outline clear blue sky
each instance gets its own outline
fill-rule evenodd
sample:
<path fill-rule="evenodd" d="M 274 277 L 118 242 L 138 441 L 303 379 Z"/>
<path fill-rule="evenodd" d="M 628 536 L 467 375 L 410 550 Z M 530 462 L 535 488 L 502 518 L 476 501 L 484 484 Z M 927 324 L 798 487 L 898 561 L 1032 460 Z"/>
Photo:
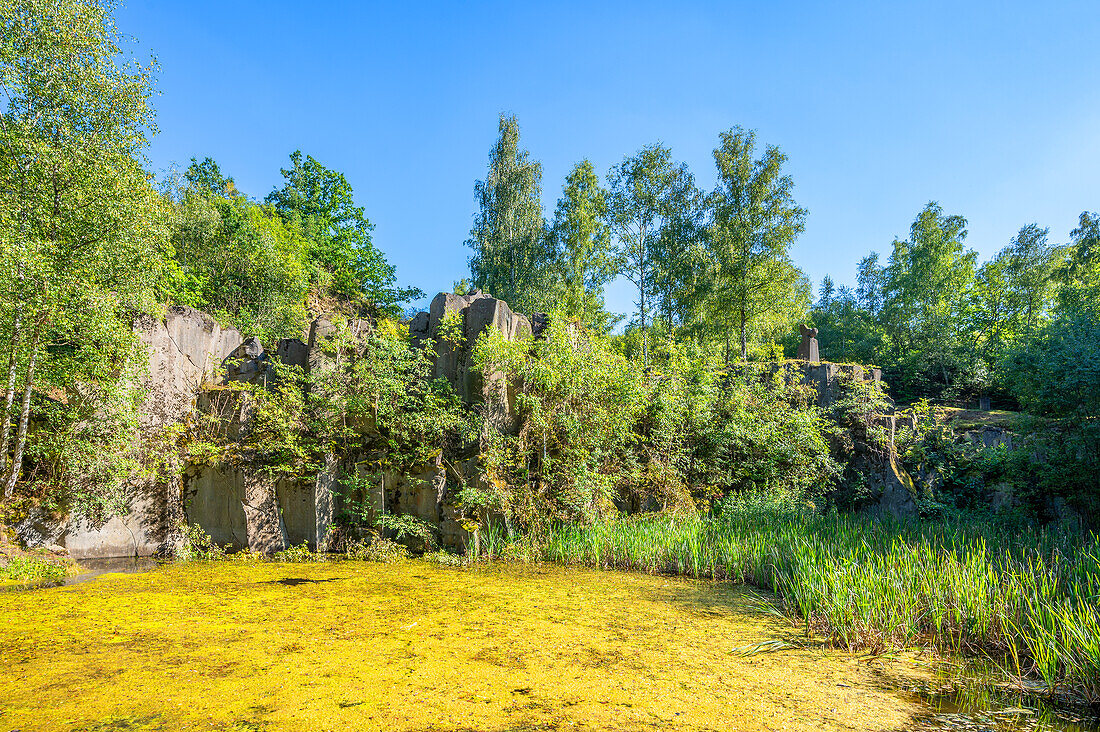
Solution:
<path fill-rule="evenodd" d="M 483 178 L 500 111 L 517 114 L 524 144 L 543 165 L 543 200 L 549 215 L 571 165 L 587 156 L 603 176 L 609 166 L 649 142 L 662 140 L 707 189 L 715 183 L 711 153 L 720 131 L 736 125 L 757 129 L 759 141 L 777 144 L 789 155 L 797 199 L 811 214 L 792 256 L 816 283 L 828 273 L 841 283 L 853 283 L 855 263 L 872 249 L 884 254 L 929 199 L 969 219 L 969 243 L 984 259 L 1003 247 L 1022 225 L 1034 221 L 1051 228 L 1052 239 L 1065 242 L 1081 210 L 1100 210 L 1100 2 L 976 2 L 450 3 L 266 2 L 129 2 L 118 15 L 119 28 L 160 59 L 158 125 L 150 156 L 155 169 L 210 154 L 247 194 L 260 199 L 278 183 L 289 152 L 298 149 L 345 173 L 375 228 L 374 241 L 397 267 L 400 280 L 434 294 L 466 274 L 474 179 Z M 629 311 L 633 294 L 626 283 L 614 283 L 607 298 L 613 310 Z"/>

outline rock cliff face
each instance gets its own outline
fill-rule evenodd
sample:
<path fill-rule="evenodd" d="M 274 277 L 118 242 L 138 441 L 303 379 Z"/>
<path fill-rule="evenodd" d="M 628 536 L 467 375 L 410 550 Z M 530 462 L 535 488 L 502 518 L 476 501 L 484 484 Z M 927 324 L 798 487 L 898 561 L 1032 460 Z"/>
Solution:
<path fill-rule="evenodd" d="M 481 293 L 463 296 L 440 292 L 432 301 L 428 312 L 419 314 L 410 322 L 410 332 L 414 340 L 434 349 L 434 376 L 446 379 L 458 395 L 468 404 L 483 404 L 491 424 L 502 431 L 512 431 L 518 427 L 515 417 L 513 385 L 508 384 L 501 374 L 496 375 L 485 383 L 479 371 L 472 365 L 472 351 L 477 340 L 485 331 L 496 330 L 509 340 L 529 337 L 533 332 L 532 323 L 526 316 L 512 311 L 506 302 Z M 453 323 L 457 332 L 457 343 L 443 336 L 448 322 Z"/>
<path fill-rule="evenodd" d="M 139 415 L 142 437 L 147 438 L 184 419 L 194 407 L 196 395 L 203 385 L 223 378 L 225 360 L 243 341 L 238 331 L 220 326 L 212 317 L 191 308 L 173 306 L 162 320 L 143 316 L 134 323 L 135 331 L 149 353 L 149 369 L 143 383 L 146 396 Z M 66 547 L 74 557 L 85 558 L 153 555 L 166 549 L 165 544 L 170 538 L 168 529 L 178 517 L 179 503 L 178 486 L 166 486 L 150 480 L 140 480 L 131 485 L 128 498 L 129 510 L 126 515 L 113 517 L 99 526 L 85 520 L 57 522 L 44 515 L 33 516 L 15 529 L 21 540 L 30 545 L 57 544 Z"/>
<path fill-rule="evenodd" d="M 302 543 L 324 548 L 339 506 L 338 478 L 359 470 L 360 455 L 326 455 L 317 475 L 307 480 L 272 479 L 258 466 L 185 465 L 178 481 L 136 480 L 130 488 L 129 512 L 97 526 L 84 521 L 56 521 L 45 515 L 32 516 L 16 529 L 20 539 L 30 545 L 61 544 L 76 558 L 154 555 L 172 551 L 176 525 L 181 521 L 199 525 L 219 544 L 270 552 Z M 339 327 L 325 315 L 313 322 L 307 342 L 284 338 L 269 352 L 258 340 L 223 327 L 206 314 L 184 307 L 170 308 L 163 320 L 145 317 L 135 323 L 136 332 L 149 351 L 149 369 L 145 381 L 147 395 L 140 412 L 141 445 L 199 413 L 220 409 L 233 430 L 245 429 L 250 417 L 249 394 L 227 387 L 233 380 L 266 386 L 275 362 L 295 366 L 308 373 L 329 359 L 321 345 Z M 430 350 L 433 376 L 447 380 L 467 405 L 476 405 L 495 429 L 512 433 L 521 426 L 515 407 L 516 386 L 499 373 L 485 378 L 473 363 L 473 348 L 479 337 L 494 330 L 508 340 L 537 336 L 549 325 L 545 315 L 526 316 L 512 311 L 506 302 L 481 293 L 462 296 L 442 292 L 408 324 L 412 342 Z M 454 486 L 440 461 L 385 474 L 366 498 L 378 509 L 416 516 L 437 527 L 443 546 L 464 547 L 469 538 L 456 513 Z M 839 395 L 843 377 L 879 381 L 879 370 L 827 363 L 788 362 L 771 366 L 762 376 L 782 370 L 784 378 L 814 385 L 820 406 L 829 406 Z M 903 514 L 912 510 L 912 482 L 891 458 L 882 465 L 883 513 Z M 353 338 L 366 333 L 373 324 L 360 318 L 347 324 Z M 469 451 L 449 469 L 462 473 L 477 456 Z"/>
<path fill-rule="evenodd" d="M 473 346 L 484 333 L 494 330 L 510 341 L 537 335 L 530 318 L 512 311 L 506 302 L 481 293 L 463 296 L 440 292 L 432 301 L 428 312 L 419 313 L 410 323 L 410 333 L 415 342 L 433 350 L 433 376 L 447 380 L 466 404 L 479 406 L 493 428 L 505 432 L 514 432 L 520 426 L 515 407 L 515 386 L 498 373 L 486 380 L 473 363 Z M 444 546 L 464 547 L 469 537 L 457 518 L 453 494 L 444 465 L 437 463 L 422 466 L 402 474 L 387 473 L 384 480 L 386 505 L 400 513 L 414 515 L 439 528 L 440 540 Z M 546 325 L 546 317 L 536 313 L 535 318 L 543 329 Z M 380 487 L 378 498 L 380 503 L 383 495 Z"/>
<path fill-rule="evenodd" d="M 273 480 L 258 469 L 197 464 L 185 466 L 179 481 L 136 480 L 129 489 L 129 512 L 98 525 L 72 520 L 58 521 L 44 514 L 31 516 L 15 529 L 19 539 L 30 546 L 54 544 L 66 547 L 75 558 L 145 556 L 172 551 L 173 527 L 181 520 L 201 526 L 218 544 L 269 552 L 304 542 L 323 547 L 338 508 L 336 485 L 339 474 L 355 470 L 356 457 L 328 455 L 318 476 L 309 480 Z M 249 420 L 247 396 L 224 388 L 229 381 L 266 384 L 273 361 L 296 366 L 308 373 L 327 357 L 319 344 L 337 328 L 333 320 L 322 315 L 312 323 L 308 342 L 284 338 L 269 353 L 258 340 L 221 326 L 210 316 L 190 308 L 174 307 L 161 319 L 144 317 L 135 322 L 135 331 L 149 351 L 149 368 L 143 384 L 147 394 L 140 411 L 141 445 L 200 411 L 229 410 L 231 429 L 239 429 Z M 432 349 L 434 376 L 445 378 L 468 404 L 480 403 L 494 426 L 506 430 L 517 427 L 512 388 L 502 376 L 485 381 L 472 365 L 472 347 L 480 335 L 493 328 L 509 339 L 531 335 L 532 323 L 504 302 L 483 294 L 460 296 L 441 292 L 409 325 L 413 342 Z M 443 545 L 462 546 L 467 536 L 457 519 L 442 465 L 427 465 L 385 475 L 376 500 L 390 511 L 415 515 L 439 527 Z M 358 337 L 371 327 L 368 319 L 349 322 L 351 334 Z M 453 325 L 457 344 L 439 338 L 446 322 Z"/>

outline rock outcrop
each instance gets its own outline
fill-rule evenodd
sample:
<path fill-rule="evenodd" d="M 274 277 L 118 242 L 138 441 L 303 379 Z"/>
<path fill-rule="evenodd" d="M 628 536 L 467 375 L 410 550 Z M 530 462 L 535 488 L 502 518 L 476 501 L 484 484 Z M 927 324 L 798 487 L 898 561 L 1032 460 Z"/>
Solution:
<path fill-rule="evenodd" d="M 149 354 L 149 368 L 142 384 L 147 394 L 138 415 L 142 441 L 155 438 L 167 428 L 183 420 L 194 407 L 196 394 L 204 384 L 224 379 L 224 360 L 243 342 L 240 333 L 233 328 L 224 328 L 208 315 L 188 307 L 173 307 L 168 310 L 163 320 L 145 316 L 135 322 L 135 330 Z M 180 504 L 177 485 L 162 485 L 153 479 L 134 480 L 128 491 L 128 512 L 99 524 L 83 520 L 55 521 L 44 515 L 32 516 L 15 530 L 21 540 L 28 545 L 60 544 L 76 558 L 90 558 L 152 555 L 165 550 L 171 534 L 169 528 L 178 520 Z M 140 443 L 134 449 L 144 449 Z"/>
<path fill-rule="evenodd" d="M 528 338 L 533 334 L 531 321 L 524 315 L 513 312 L 505 301 L 479 293 L 463 296 L 440 292 L 433 300 L 426 318 L 424 313 L 417 315 L 410 324 L 410 332 L 423 346 L 434 349 L 434 377 L 446 379 L 465 404 L 483 404 L 484 413 L 495 428 L 508 433 L 519 427 L 515 411 L 515 386 L 498 373 L 486 380 L 473 364 L 473 350 L 478 338 L 488 330 L 496 330 L 509 340 Z M 448 333 L 448 327 L 452 327 L 454 333 Z"/>
<path fill-rule="evenodd" d="M 327 455 L 317 476 L 308 480 L 272 479 L 259 466 L 187 464 L 178 480 L 136 479 L 129 489 L 129 512 L 98 525 L 76 520 L 58 520 L 43 512 L 30 516 L 15 529 L 18 537 L 28 545 L 62 544 L 76 558 L 154 555 L 173 551 L 174 528 L 181 520 L 199 525 L 219 544 L 268 552 L 303 543 L 324 547 L 339 506 L 338 478 L 357 469 L 358 455 Z M 140 411 L 140 439 L 134 449 L 142 449 L 199 413 L 217 411 L 231 437 L 250 427 L 251 407 L 248 393 L 232 387 L 231 382 L 245 382 L 259 387 L 272 385 L 275 363 L 293 366 L 307 374 L 331 358 L 321 344 L 343 327 L 332 317 L 320 316 L 312 323 L 307 343 L 297 339 L 281 339 L 269 353 L 256 337 L 245 338 L 235 329 L 223 327 L 207 314 L 185 307 L 170 308 L 163 319 L 143 317 L 135 322 L 135 331 L 149 351 L 149 368 L 144 384 L 147 395 Z M 480 335 L 494 329 L 510 340 L 533 335 L 532 322 L 500 300 L 481 293 L 463 296 L 442 292 L 408 324 L 412 341 L 431 350 L 434 376 L 446 379 L 467 404 L 479 404 L 491 424 L 502 431 L 518 428 L 514 388 L 500 373 L 486 380 L 472 363 L 473 347 Z M 438 527 L 443 545 L 461 546 L 467 538 L 455 511 L 453 488 L 441 463 L 384 475 L 377 499 L 386 501 L 387 511 L 415 515 Z M 373 328 L 370 319 L 354 319 L 347 324 L 353 342 Z M 535 315 L 539 331 L 549 323 L 545 315 Z"/>

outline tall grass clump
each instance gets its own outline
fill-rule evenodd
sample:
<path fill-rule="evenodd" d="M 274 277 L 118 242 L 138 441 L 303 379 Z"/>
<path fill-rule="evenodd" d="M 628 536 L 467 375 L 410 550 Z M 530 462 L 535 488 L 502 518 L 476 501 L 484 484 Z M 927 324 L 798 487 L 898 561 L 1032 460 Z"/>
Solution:
<path fill-rule="evenodd" d="M 951 653 L 980 653 L 1007 660 L 1014 674 L 1039 676 L 1051 691 L 1071 690 L 1094 704 L 1100 701 L 1100 539 L 1095 534 L 1065 534 L 1039 528 L 1026 534 L 986 522 L 897 523 L 859 515 L 817 512 L 795 500 L 754 495 L 728 501 L 710 517 L 644 515 L 555 527 L 544 549 L 544 558 L 565 563 L 728 580 L 771 590 L 778 595 L 786 611 L 801 622 L 807 634 L 824 635 L 841 647 L 874 651 L 920 646 Z"/>
<path fill-rule="evenodd" d="M 71 565 L 63 560 L 37 556 L 25 555 L 6 557 L 0 564 L 0 579 L 21 582 L 56 582 L 65 578 L 69 573 Z"/>

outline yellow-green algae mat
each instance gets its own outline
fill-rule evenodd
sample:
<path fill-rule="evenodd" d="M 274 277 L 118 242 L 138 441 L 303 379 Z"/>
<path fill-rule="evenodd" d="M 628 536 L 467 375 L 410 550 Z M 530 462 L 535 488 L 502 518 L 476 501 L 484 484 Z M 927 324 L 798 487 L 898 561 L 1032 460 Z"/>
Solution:
<path fill-rule="evenodd" d="M 12 730 L 525 730 L 529 729 L 868 730 L 905 729 L 917 710 L 896 694 L 876 688 L 868 666 L 843 653 L 804 648 L 741 658 L 730 649 L 779 637 L 776 622 L 755 611 L 745 590 L 726 584 L 552 566 L 499 564 L 475 569 L 453 569 L 412 561 L 391 565 L 349 562 L 310 564 L 204 563 L 168 565 L 147 573 L 109 575 L 71 587 L 0 593 L 0 732 Z"/>

